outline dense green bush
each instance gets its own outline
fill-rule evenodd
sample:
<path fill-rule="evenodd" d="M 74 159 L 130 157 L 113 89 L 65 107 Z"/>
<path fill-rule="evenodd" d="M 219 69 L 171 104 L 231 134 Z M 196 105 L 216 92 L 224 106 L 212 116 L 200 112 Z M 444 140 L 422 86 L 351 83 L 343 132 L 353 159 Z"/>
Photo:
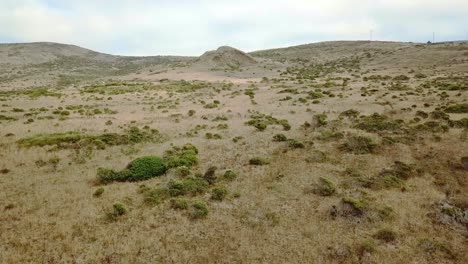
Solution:
<path fill-rule="evenodd" d="M 160 157 L 154 156 L 146 156 L 144 157 L 138 158 L 134 160 L 127 166 L 127 170 L 129 170 L 130 174 L 129 181 L 137 181 L 146 180 L 150 178 L 162 175 L 166 172 L 167 168 L 163 161 Z"/>
<path fill-rule="evenodd" d="M 110 169 L 98 168 L 97 174 L 98 178 L 101 183 L 108 183 L 116 181 L 122 182 L 129 181 L 140 181 L 145 180 L 162 175 L 166 172 L 167 168 L 163 161 L 160 157 L 154 156 L 147 156 L 136 159 L 127 165 L 127 168 L 123 170 L 118 172 Z"/>

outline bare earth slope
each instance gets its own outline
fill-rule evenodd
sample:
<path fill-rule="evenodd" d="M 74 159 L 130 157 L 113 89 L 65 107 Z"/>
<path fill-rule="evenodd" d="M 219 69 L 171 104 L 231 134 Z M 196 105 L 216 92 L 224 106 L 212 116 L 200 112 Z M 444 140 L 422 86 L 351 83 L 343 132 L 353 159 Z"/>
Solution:
<path fill-rule="evenodd" d="M 468 93 L 468 42 L 427 44 L 389 42 L 339 41 L 311 44 L 246 54 L 227 47 L 201 57 L 125 57 L 101 54 L 74 46 L 46 43 L 0 45 L 0 263 L 468 263 Z M 213 62 L 214 57 L 225 51 L 231 54 Z"/>

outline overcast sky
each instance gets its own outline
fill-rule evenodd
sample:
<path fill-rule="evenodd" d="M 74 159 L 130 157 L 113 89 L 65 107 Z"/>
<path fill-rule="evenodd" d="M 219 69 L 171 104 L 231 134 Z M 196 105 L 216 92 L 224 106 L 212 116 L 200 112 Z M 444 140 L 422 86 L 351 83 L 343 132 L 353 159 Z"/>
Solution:
<path fill-rule="evenodd" d="M 357 40 L 368 39 L 372 28 L 374 40 L 384 40 L 425 42 L 432 39 L 432 32 L 436 33 L 436 41 L 468 39 L 468 0 L 291 0 L 190 0 L 78 0 L 74 1 L 62 0 L 0 0 L 0 43 L 46 41 L 73 44 L 106 53 L 125 55 L 197 55 L 222 45 L 229 45 L 247 51 L 281 47 L 330 40 Z"/>

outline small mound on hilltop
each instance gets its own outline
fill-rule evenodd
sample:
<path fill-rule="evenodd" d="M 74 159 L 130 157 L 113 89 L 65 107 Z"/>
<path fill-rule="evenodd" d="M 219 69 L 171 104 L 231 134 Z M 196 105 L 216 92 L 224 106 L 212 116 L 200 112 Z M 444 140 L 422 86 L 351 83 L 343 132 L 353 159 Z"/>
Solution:
<path fill-rule="evenodd" d="M 234 67 L 247 66 L 252 65 L 257 63 L 257 61 L 247 54 L 237 49 L 227 46 L 223 46 L 213 51 L 208 51 L 198 58 L 197 63 L 205 66 L 216 67 Z"/>

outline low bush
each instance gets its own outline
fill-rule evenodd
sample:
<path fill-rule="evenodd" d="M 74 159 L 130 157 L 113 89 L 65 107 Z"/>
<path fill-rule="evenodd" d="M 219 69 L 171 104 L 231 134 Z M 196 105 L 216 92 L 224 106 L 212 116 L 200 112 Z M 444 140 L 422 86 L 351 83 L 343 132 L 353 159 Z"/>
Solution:
<path fill-rule="evenodd" d="M 350 152 L 356 154 L 366 154 L 375 152 L 376 148 L 377 148 L 377 144 L 373 142 L 374 141 L 370 138 L 362 136 L 352 136 L 348 138 L 346 142 L 341 145 L 340 145 L 339 149 L 343 151 Z"/>
<path fill-rule="evenodd" d="M 183 198 L 174 198 L 170 200 L 170 205 L 172 209 L 181 210 L 187 210 L 189 208 L 189 204 L 187 200 Z"/>
<path fill-rule="evenodd" d="M 287 141 L 287 137 L 283 134 L 277 134 L 273 136 L 273 141 L 276 142 L 283 142 Z"/>
<path fill-rule="evenodd" d="M 191 219 L 199 219 L 207 217 L 207 216 L 209 212 L 208 208 L 205 202 L 201 201 L 195 201 L 192 205 L 189 212 Z"/>
<path fill-rule="evenodd" d="M 270 161 L 264 158 L 258 157 L 254 157 L 249 160 L 249 163 L 250 165 L 254 165 L 261 166 L 270 164 Z"/>
<path fill-rule="evenodd" d="M 457 105 L 452 105 L 447 107 L 445 110 L 445 112 L 450 113 L 468 113 L 468 104 L 455 104 Z"/>
<path fill-rule="evenodd" d="M 99 168 L 97 173 L 98 179 L 101 183 L 108 183 L 116 181 L 120 182 L 131 181 L 140 181 L 145 180 L 162 175 L 166 172 L 167 168 L 165 164 L 161 158 L 156 156 L 147 156 L 136 159 L 128 164 L 126 169 L 118 172 L 110 169 Z"/>
<path fill-rule="evenodd" d="M 93 194 L 94 197 L 100 197 L 104 192 L 104 188 L 100 187 L 102 188 L 98 188 Z"/>
<path fill-rule="evenodd" d="M 320 177 L 318 182 L 316 185 L 314 192 L 319 195 L 324 196 L 330 196 L 332 195 L 336 192 L 336 188 L 334 183 L 328 179 L 321 177 Z"/>
<path fill-rule="evenodd" d="M 373 115 L 364 117 L 359 120 L 359 121 L 354 127 L 368 132 L 391 131 L 395 131 L 401 128 L 401 124 L 395 121 L 389 119 L 388 117 L 374 113 Z"/>
<path fill-rule="evenodd" d="M 232 181 L 236 179 L 237 178 L 237 174 L 234 171 L 230 170 L 226 170 L 224 174 L 223 173 L 223 178 L 228 181 Z"/>
<path fill-rule="evenodd" d="M 174 146 L 171 150 L 167 150 L 164 154 L 163 158 L 168 168 L 173 168 L 177 167 L 184 166 L 189 168 L 197 164 L 198 164 L 198 159 L 197 155 L 199 150 L 193 145 L 188 143 L 181 147 Z"/>
<path fill-rule="evenodd" d="M 305 148 L 305 145 L 301 142 L 295 139 L 288 139 L 288 145 L 289 147 L 294 149 L 301 148 Z"/>
<path fill-rule="evenodd" d="M 211 197 L 212 200 L 220 201 L 224 200 L 224 199 L 227 195 L 227 189 L 223 187 L 217 187 L 212 190 Z"/>
<path fill-rule="evenodd" d="M 174 197 L 178 196 L 187 195 L 195 196 L 195 195 L 204 193 L 208 188 L 208 182 L 201 178 L 195 177 L 187 177 L 189 178 L 178 180 L 171 180 L 168 184 L 168 191 L 170 196 Z"/>

